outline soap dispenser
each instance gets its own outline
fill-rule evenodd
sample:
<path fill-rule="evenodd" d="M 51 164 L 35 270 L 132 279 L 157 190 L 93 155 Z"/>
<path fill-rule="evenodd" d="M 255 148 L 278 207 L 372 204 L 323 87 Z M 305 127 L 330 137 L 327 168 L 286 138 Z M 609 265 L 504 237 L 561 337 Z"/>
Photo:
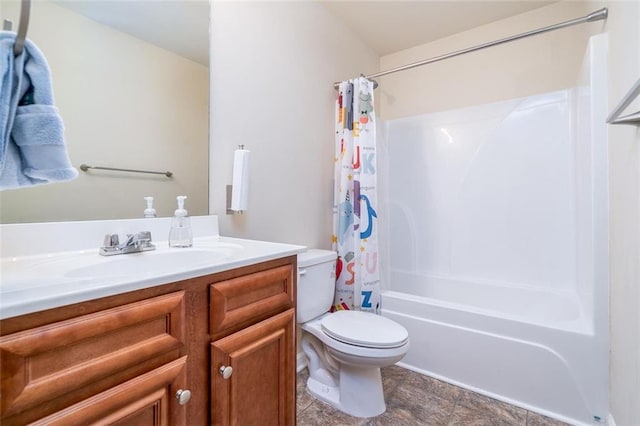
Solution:
<path fill-rule="evenodd" d="M 148 196 L 143 198 L 146 202 L 147 206 L 145 210 L 144 211 L 144 217 L 147 218 L 155 218 L 156 216 L 156 211 L 153 207 L 153 202 L 154 198 L 150 196 Z"/>
<path fill-rule="evenodd" d="M 193 243 L 192 228 L 191 230 L 190 218 L 188 217 L 188 213 L 184 208 L 184 200 L 188 197 L 184 196 L 177 196 L 177 201 L 178 207 L 174 214 L 169 235 L 169 247 L 191 247 Z"/>

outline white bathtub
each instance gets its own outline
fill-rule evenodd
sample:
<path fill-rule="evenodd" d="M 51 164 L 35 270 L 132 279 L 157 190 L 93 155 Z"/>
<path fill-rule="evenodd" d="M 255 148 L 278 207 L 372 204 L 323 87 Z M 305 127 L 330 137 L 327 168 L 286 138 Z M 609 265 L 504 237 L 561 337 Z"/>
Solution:
<path fill-rule="evenodd" d="M 460 309 L 484 315 L 497 316 L 515 321 L 534 324 L 546 327 L 581 333 L 593 333 L 592 320 L 586 316 L 577 294 L 559 290 L 554 291 L 524 286 L 467 279 L 466 280 L 443 277 L 418 275 L 414 273 L 393 271 L 393 291 L 418 296 L 423 300 L 428 299 L 437 300 L 439 305 L 456 309 Z"/>
<path fill-rule="evenodd" d="M 379 217 L 381 244 L 382 313 L 408 328 L 412 346 L 401 364 L 406 367 L 573 424 L 603 424 L 608 414 L 608 328 L 609 238 L 606 106 L 607 35 L 592 36 L 575 88 L 513 100 L 390 120 L 382 125 L 379 169 L 382 192 Z"/>
<path fill-rule="evenodd" d="M 602 342 L 593 332 L 591 320 L 585 316 L 578 296 L 565 293 L 544 292 L 536 289 L 424 276 L 394 271 L 392 277 L 396 291 L 384 291 L 382 298 L 382 314 L 407 327 L 411 340 L 411 350 L 399 365 L 573 424 L 598 424 L 606 418 L 606 372 L 595 361 Z M 604 391 L 605 406 L 601 405 Z"/>

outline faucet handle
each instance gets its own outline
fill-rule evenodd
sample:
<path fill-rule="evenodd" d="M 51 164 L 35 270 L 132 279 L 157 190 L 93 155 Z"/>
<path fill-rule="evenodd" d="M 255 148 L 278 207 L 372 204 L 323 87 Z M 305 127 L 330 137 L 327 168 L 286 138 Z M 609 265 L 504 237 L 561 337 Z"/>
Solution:
<path fill-rule="evenodd" d="M 127 240 L 123 245 L 126 247 L 137 247 L 146 246 L 150 245 L 151 241 L 151 233 L 148 231 L 143 231 L 133 234 L 127 234 Z"/>
<path fill-rule="evenodd" d="M 103 246 L 104 247 L 115 247 L 119 245 L 119 239 L 118 234 L 106 234 L 104 239 Z"/>
<path fill-rule="evenodd" d="M 152 240 L 151 232 L 149 231 L 141 231 L 143 232 L 139 232 L 138 235 L 139 240 L 142 240 L 147 242 L 151 242 Z"/>
<path fill-rule="evenodd" d="M 157 249 L 156 248 L 155 246 L 152 242 L 152 238 L 151 233 L 150 231 L 142 231 L 137 234 L 139 247 L 140 247 L 142 251 L 153 250 Z"/>

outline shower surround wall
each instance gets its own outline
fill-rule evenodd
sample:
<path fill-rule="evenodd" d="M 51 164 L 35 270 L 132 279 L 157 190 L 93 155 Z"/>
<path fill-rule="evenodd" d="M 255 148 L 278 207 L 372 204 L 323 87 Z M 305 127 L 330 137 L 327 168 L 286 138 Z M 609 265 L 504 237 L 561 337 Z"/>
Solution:
<path fill-rule="evenodd" d="M 389 186 L 390 216 L 392 223 L 391 245 L 392 289 L 415 288 L 411 283 L 425 276 L 437 278 L 443 277 L 503 284 L 508 290 L 513 284 L 532 289 L 562 293 L 575 290 L 577 253 L 577 213 L 575 186 L 588 184 L 588 176 L 576 176 L 574 155 L 581 156 L 584 148 L 575 132 L 587 123 L 579 107 L 589 101 L 588 90 L 577 88 L 479 106 L 388 121 L 386 139 L 389 145 Z M 477 297 L 465 291 L 472 306 Z M 514 306 L 514 314 L 525 308 Z"/>
<path fill-rule="evenodd" d="M 572 423 L 589 424 L 603 423 L 608 414 L 608 215 L 606 115 L 606 36 L 594 37 L 590 44 L 590 27 L 495 48 L 482 59 L 461 57 L 428 67 L 399 74 L 382 81 L 381 106 L 386 122 L 381 151 L 388 161 L 381 161 L 380 177 L 386 184 L 386 208 L 381 206 L 388 222 L 381 225 L 381 239 L 389 239 L 389 261 L 384 267 L 383 313 L 407 327 L 412 337 L 412 348 L 402 364 L 411 368 Z M 531 12 L 524 28 L 514 24 L 490 27 L 487 40 L 536 27 L 536 15 L 542 25 L 585 14 L 578 4 L 555 4 L 549 13 Z M 446 52 L 442 50 L 420 55 L 417 48 L 404 53 L 404 63 Z M 525 57 L 541 50 L 548 52 L 549 58 Z M 382 69 L 400 65 L 383 61 Z M 457 35 L 447 42 L 459 42 L 465 37 Z M 562 45 L 565 58 L 552 47 Z M 551 75 L 544 66 L 555 61 Z M 441 86 L 451 91 L 450 97 L 443 96 Z M 449 79 L 461 79 L 458 86 Z M 500 54 L 500 62 L 490 63 Z"/>

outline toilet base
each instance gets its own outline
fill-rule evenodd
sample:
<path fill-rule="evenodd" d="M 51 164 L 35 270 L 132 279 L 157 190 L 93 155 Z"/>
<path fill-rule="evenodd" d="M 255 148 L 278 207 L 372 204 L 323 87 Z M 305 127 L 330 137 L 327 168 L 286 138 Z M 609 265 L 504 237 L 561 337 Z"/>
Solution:
<path fill-rule="evenodd" d="M 343 364 L 340 369 L 339 380 L 339 386 L 331 386 L 323 383 L 310 376 L 307 382 L 307 389 L 313 396 L 331 405 L 337 409 L 352 416 L 361 418 L 378 416 L 386 411 L 381 376 L 379 368 L 362 368 Z"/>
<path fill-rule="evenodd" d="M 313 396 L 339 409 L 340 402 L 339 399 L 339 391 L 338 387 L 334 386 L 329 386 L 311 377 L 307 381 L 307 391 Z"/>

